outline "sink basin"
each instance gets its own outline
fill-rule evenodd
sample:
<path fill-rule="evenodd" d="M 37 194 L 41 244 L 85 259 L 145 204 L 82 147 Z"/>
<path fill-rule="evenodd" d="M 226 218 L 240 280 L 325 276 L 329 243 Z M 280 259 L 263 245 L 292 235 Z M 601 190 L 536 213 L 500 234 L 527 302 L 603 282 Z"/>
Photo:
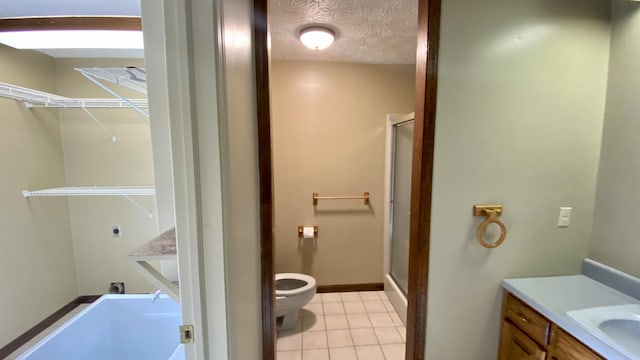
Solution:
<path fill-rule="evenodd" d="M 640 360 L 640 304 L 626 305 L 589 308 L 567 312 L 568 315 L 576 321 L 593 335 L 611 346 L 631 359 L 635 359 Z"/>

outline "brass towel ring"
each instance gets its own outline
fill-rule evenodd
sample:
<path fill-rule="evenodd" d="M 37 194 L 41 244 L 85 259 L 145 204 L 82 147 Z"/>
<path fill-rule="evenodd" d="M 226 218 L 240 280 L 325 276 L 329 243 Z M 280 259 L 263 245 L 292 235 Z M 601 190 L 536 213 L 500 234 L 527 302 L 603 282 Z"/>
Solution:
<path fill-rule="evenodd" d="M 497 247 L 503 243 L 506 237 L 507 232 L 506 227 L 503 222 L 498 219 L 498 215 L 502 213 L 503 205 L 474 205 L 474 216 L 485 216 L 487 217 L 479 226 L 476 232 L 476 238 L 481 245 L 486 248 L 493 248 Z M 501 234 L 498 240 L 493 243 L 488 242 L 484 240 L 483 235 L 487 226 L 492 223 L 497 224 L 501 230 Z"/>

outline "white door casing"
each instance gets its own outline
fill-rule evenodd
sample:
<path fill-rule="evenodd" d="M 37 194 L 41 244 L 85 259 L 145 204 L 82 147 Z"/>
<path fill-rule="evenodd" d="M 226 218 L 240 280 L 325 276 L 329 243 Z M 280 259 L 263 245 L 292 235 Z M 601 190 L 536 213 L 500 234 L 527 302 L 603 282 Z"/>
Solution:
<path fill-rule="evenodd" d="M 246 0 L 142 0 L 143 25 L 145 32 L 145 56 L 147 69 L 153 146 L 167 147 L 166 139 L 170 138 L 170 150 L 154 150 L 154 156 L 171 157 L 153 163 L 171 163 L 173 184 L 181 299 L 184 323 L 194 325 L 195 345 L 186 345 L 186 359 L 259 359 L 261 347 L 259 205 L 255 79 L 253 68 L 252 15 L 251 1 Z M 158 198 L 158 206 L 166 206 L 169 201 Z"/>

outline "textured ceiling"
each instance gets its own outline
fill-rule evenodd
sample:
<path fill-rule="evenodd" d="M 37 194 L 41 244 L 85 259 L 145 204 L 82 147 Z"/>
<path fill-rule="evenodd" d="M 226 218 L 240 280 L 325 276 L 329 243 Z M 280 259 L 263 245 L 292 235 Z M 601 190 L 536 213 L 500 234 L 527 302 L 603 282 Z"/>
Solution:
<path fill-rule="evenodd" d="M 269 0 L 269 16 L 271 36 L 271 54 L 274 59 L 283 60 L 343 61 L 348 62 L 386 64 L 415 64 L 415 56 L 417 33 L 417 0 Z M 336 42 L 327 49 L 318 51 L 303 47 L 298 38 L 299 29 L 311 24 L 326 24 L 337 32 Z"/>

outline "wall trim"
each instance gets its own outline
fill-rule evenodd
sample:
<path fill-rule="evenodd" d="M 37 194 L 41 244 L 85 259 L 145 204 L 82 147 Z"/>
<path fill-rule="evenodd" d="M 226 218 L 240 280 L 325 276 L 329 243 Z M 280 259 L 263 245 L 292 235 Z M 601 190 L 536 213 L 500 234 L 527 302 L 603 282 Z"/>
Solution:
<path fill-rule="evenodd" d="M 384 290 L 384 283 L 380 282 L 381 283 L 371 283 L 349 284 L 320 285 L 318 285 L 316 292 L 319 293 L 345 292 L 371 291 L 380 291 Z"/>
<path fill-rule="evenodd" d="M 79 305 L 84 304 L 92 303 L 102 296 L 100 295 L 86 295 L 77 297 L 31 328 L 0 349 L 0 359 L 7 357 L 57 321 L 69 313 Z"/>
<path fill-rule="evenodd" d="M 4 19 L 0 20 L 0 31 L 28 31 L 36 29 L 41 30 L 119 30 L 142 31 L 141 17 L 113 16 L 60 16 L 58 17 L 36 17 L 14 18 Z"/>

